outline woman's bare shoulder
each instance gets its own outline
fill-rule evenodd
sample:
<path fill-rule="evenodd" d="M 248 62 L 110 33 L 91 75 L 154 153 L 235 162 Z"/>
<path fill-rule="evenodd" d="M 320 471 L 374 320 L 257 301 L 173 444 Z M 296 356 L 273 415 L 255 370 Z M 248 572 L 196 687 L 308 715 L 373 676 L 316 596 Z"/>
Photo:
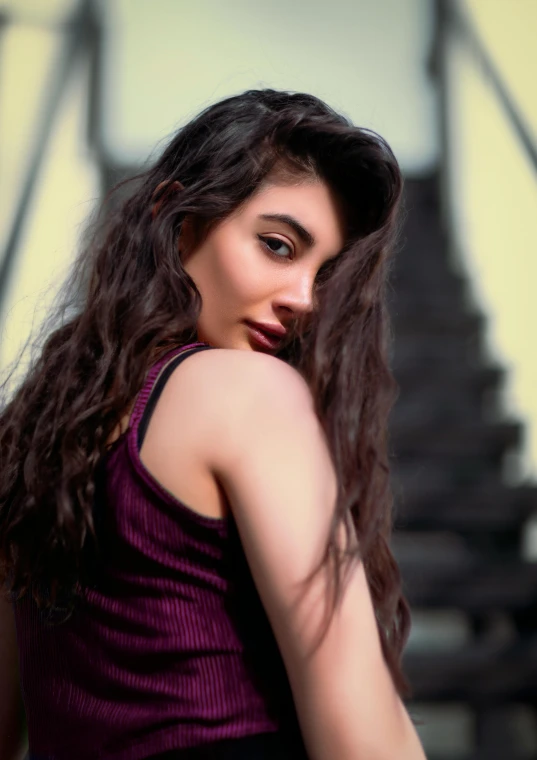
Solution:
<path fill-rule="evenodd" d="M 198 352 L 186 358 L 174 371 L 167 382 L 152 417 L 151 428 L 158 438 L 160 447 L 172 449 L 184 441 L 188 441 L 188 450 L 208 467 L 226 452 L 238 451 L 241 457 L 248 456 L 243 447 L 269 426 L 277 428 L 280 435 L 286 436 L 288 427 L 304 426 L 310 430 L 314 417 L 312 397 L 307 384 L 297 370 L 276 357 L 258 352 L 219 348 Z"/>
<path fill-rule="evenodd" d="M 252 351 L 219 348 L 194 354 L 183 362 L 170 380 L 174 393 L 178 400 L 183 399 L 185 403 L 200 402 L 200 408 L 206 409 L 207 413 L 213 414 L 218 410 L 233 412 L 235 405 L 249 405 L 284 403 L 311 405 L 311 396 L 308 386 L 298 371 L 285 362 L 271 355 Z"/>
<path fill-rule="evenodd" d="M 207 351 L 199 351 L 183 363 L 193 368 L 196 364 L 201 370 L 201 366 L 205 369 L 210 366 L 217 368 L 224 372 L 230 371 L 235 372 L 240 369 L 246 372 L 264 371 L 285 372 L 300 377 L 299 373 L 287 363 L 274 356 L 262 352 L 225 348 L 214 348 Z"/>

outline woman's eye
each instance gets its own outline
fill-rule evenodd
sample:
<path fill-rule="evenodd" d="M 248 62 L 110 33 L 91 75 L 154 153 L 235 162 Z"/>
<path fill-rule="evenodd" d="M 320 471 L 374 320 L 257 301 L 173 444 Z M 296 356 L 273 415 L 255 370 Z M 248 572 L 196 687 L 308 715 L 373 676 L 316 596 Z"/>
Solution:
<path fill-rule="evenodd" d="M 277 238 L 258 235 L 259 239 L 265 248 L 267 248 L 271 253 L 280 258 L 291 258 L 293 252 L 290 246 L 283 241 Z"/>

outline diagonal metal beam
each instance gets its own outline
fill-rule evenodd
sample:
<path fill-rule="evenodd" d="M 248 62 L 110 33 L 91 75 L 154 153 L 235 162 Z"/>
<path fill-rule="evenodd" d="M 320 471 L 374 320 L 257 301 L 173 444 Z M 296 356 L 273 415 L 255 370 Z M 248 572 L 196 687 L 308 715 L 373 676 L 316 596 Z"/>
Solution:
<path fill-rule="evenodd" d="M 57 67 L 54 73 L 38 130 L 31 151 L 31 156 L 23 183 L 21 196 L 13 220 L 0 266 L 0 314 L 5 302 L 10 278 L 17 255 L 21 236 L 35 189 L 36 183 L 52 133 L 56 114 L 59 108 L 64 91 L 77 60 L 85 54 L 88 44 L 88 31 L 94 21 L 93 6 L 92 0 L 82 0 L 68 23 L 64 41 Z"/>
<path fill-rule="evenodd" d="M 517 137 L 520 142 L 533 169 L 537 176 L 537 143 L 533 135 L 528 128 L 510 91 L 499 73 L 498 69 L 470 19 L 463 11 L 458 3 L 451 0 L 441 0 L 441 14 L 447 20 L 453 31 L 465 41 L 484 72 L 494 91 Z"/>

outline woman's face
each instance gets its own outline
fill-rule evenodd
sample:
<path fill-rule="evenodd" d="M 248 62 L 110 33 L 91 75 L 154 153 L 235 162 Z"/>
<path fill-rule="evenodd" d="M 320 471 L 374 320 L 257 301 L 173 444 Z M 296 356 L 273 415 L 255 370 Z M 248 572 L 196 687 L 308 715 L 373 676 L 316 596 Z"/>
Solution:
<path fill-rule="evenodd" d="M 198 339 L 215 347 L 275 352 L 279 348 L 287 330 L 298 317 L 312 311 L 314 282 L 321 266 L 340 252 L 344 243 L 344 221 L 338 202 L 329 187 L 320 180 L 294 185 L 269 185 L 258 191 L 233 214 L 213 228 L 200 244 L 183 256 L 184 268 L 194 281 L 202 297 L 202 309 L 197 327 Z M 279 337 L 269 332 L 269 328 L 281 333 Z M 182 248 L 185 243 L 186 233 L 179 242 Z"/>

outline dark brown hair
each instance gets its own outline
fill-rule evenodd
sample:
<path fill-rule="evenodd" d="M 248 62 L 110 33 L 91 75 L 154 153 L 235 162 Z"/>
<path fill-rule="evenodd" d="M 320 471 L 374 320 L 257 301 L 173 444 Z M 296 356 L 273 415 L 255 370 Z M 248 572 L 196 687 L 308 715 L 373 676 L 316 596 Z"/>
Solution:
<path fill-rule="evenodd" d="M 106 215 L 75 264 L 61 318 L 47 338 L 40 353 L 0 417 L 0 576 L 15 596 L 30 592 L 42 606 L 69 606 L 87 577 L 86 547 L 95 543 L 93 507 L 97 466 L 105 451 L 107 440 L 140 389 L 151 361 L 168 349 L 195 339 L 202 298 L 182 266 L 176 243 L 186 216 L 206 230 L 235 211 L 277 170 L 323 179 L 337 194 L 345 207 L 348 229 L 344 252 L 321 270 L 316 285 L 317 309 L 279 356 L 297 368 L 309 384 L 338 476 L 338 499 L 325 559 L 336 556 L 336 597 L 340 599 L 340 572 L 361 557 L 368 577 L 385 657 L 401 695 L 407 690 L 399 662 L 409 627 L 408 607 L 402 594 L 398 568 L 390 550 L 391 508 L 387 447 L 387 419 L 394 397 L 394 384 L 387 362 L 388 323 L 384 296 L 390 255 L 394 245 L 402 183 L 399 167 L 389 146 L 377 134 L 358 128 L 313 96 L 264 90 L 247 92 L 212 105 L 179 131 L 153 167 L 133 179 L 131 194 Z M 339 556 L 337 537 L 343 524 L 348 530 L 351 517 L 360 543 Z"/>

